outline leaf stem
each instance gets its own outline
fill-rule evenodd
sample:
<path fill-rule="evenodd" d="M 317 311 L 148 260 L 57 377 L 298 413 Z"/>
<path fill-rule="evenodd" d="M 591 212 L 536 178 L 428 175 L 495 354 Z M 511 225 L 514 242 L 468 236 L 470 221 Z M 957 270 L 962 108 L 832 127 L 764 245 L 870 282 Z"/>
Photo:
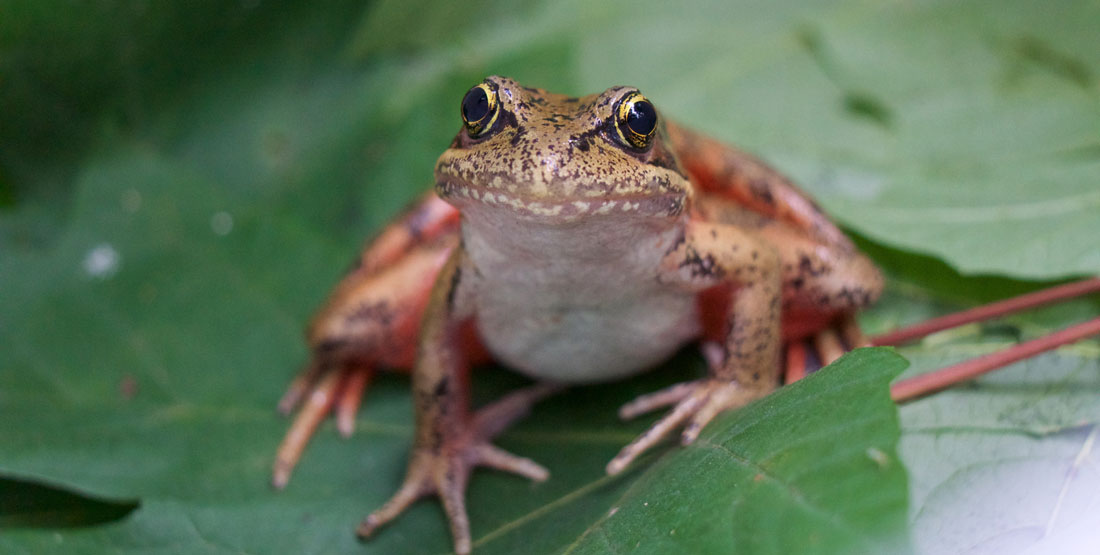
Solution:
<path fill-rule="evenodd" d="M 960 382 L 969 380 L 996 369 L 1015 362 L 1100 333 L 1100 317 L 1009 348 L 969 360 L 932 372 L 901 381 L 891 387 L 891 398 L 898 403 L 916 398 L 945 388 Z"/>
<path fill-rule="evenodd" d="M 883 334 L 871 339 L 871 343 L 876 346 L 895 345 L 918 339 L 936 332 L 974 322 L 986 320 L 1055 302 L 1100 291 L 1100 278 L 1091 278 L 1026 294 L 956 313 L 924 321 L 918 324 Z"/>

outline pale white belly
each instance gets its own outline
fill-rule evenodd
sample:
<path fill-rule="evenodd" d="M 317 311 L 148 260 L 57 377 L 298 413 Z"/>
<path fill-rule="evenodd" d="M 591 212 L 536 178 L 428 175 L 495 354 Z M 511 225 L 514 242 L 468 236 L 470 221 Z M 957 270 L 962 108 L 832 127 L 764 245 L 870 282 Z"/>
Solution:
<path fill-rule="evenodd" d="M 578 383 L 610 380 L 651 368 L 665 360 L 686 342 L 696 337 L 700 328 L 693 296 L 677 291 L 654 291 L 629 299 L 621 298 L 609 303 L 572 303 L 567 299 L 554 303 L 536 301 L 545 296 L 531 290 L 531 294 L 487 295 L 478 300 L 477 319 L 479 330 L 491 353 L 501 362 L 532 378 Z"/>

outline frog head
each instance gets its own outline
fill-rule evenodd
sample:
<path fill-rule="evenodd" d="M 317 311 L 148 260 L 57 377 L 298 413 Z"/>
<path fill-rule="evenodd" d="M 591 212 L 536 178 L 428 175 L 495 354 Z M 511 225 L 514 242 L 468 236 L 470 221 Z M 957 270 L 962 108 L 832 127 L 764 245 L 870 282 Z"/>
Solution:
<path fill-rule="evenodd" d="M 693 189 L 668 145 L 663 123 L 654 106 L 634 87 L 613 87 L 599 94 L 576 98 L 526 87 L 509 78 L 493 76 L 469 89 L 460 103 L 463 127 L 435 166 L 436 190 L 440 197 L 468 214 L 486 210 L 545 223 L 565 223 L 596 218 L 633 218 L 673 220 L 682 214 Z"/>

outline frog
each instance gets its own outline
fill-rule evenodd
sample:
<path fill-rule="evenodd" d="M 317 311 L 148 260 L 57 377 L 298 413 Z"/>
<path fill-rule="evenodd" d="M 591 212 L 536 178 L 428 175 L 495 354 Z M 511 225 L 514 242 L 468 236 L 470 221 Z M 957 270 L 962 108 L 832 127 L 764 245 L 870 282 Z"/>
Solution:
<path fill-rule="evenodd" d="M 356 532 L 366 539 L 423 496 L 439 497 L 447 517 L 456 553 L 470 553 L 472 542 L 464 492 L 472 470 L 486 466 L 542 482 L 550 473 L 538 463 L 495 446 L 493 440 L 541 400 L 568 387 L 619 380 L 653 369 L 690 343 L 699 344 L 708 372 L 635 399 L 618 409 L 624 420 L 662 409 L 669 411 L 616 455 L 605 470 L 618 475 L 642 453 L 678 434 L 681 445 L 690 445 L 716 416 L 740 408 L 778 388 L 786 365 L 802 365 L 807 347 L 823 365 L 866 343 L 855 316 L 879 297 L 884 282 L 880 271 L 805 192 L 778 171 L 752 155 L 664 118 L 636 87 L 620 86 L 579 98 L 525 86 L 507 77 L 491 76 L 469 89 L 460 101 L 461 129 L 434 165 L 435 187 L 371 241 L 307 328 L 311 359 L 279 403 L 284 412 L 304 404 L 278 451 L 272 480 L 283 487 L 309 438 L 328 412 L 335 412 L 339 431 L 350 436 L 365 387 L 379 367 L 411 370 L 415 429 L 406 475 L 395 495 L 361 522 Z M 478 409 L 469 406 L 469 369 L 491 360 L 530 378 L 533 383 Z"/>

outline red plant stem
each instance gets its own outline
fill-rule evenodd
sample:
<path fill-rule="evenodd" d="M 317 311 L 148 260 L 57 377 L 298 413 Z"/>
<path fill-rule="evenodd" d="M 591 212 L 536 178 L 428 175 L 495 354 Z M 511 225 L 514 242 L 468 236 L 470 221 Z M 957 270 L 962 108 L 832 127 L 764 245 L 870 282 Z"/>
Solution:
<path fill-rule="evenodd" d="M 1100 291 L 1100 278 L 1091 278 L 1080 281 L 1053 287 L 985 305 L 964 311 L 928 320 L 912 326 L 883 334 L 871 339 L 871 343 L 876 346 L 899 344 L 926 336 L 939 331 L 978 321 L 982 321 L 1066 299 Z"/>
<path fill-rule="evenodd" d="M 991 371 L 1015 362 L 1100 333 L 1100 318 L 1097 318 L 1003 350 L 969 360 L 929 373 L 898 382 L 891 387 L 891 398 L 898 403 L 931 393 L 961 382 L 969 380 Z"/>

